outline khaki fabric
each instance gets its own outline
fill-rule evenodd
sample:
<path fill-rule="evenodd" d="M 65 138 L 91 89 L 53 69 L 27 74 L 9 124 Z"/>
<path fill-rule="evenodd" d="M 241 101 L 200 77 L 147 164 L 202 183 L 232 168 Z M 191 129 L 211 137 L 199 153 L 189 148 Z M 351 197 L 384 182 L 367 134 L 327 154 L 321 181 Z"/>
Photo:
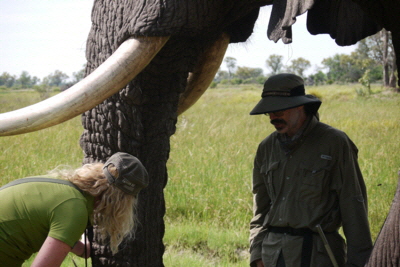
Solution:
<path fill-rule="evenodd" d="M 295 267 L 300 266 L 300 262 L 302 243 L 302 237 L 275 233 L 268 233 L 265 229 L 269 226 L 279 227 L 308 228 L 316 232 L 313 236 L 313 248 L 311 266 L 325 267 L 332 266 L 321 239 L 317 233 L 315 226 L 320 224 L 328 239 L 339 265 L 344 267 L 347 258 L 346 266 L 364 266 L 372 248 L 372 243 L 367 216 L 367 198 L 365 184 L 357 160 L 357 148 L 345 133 L 320 122 L 314 116 L 296 147 L 288 154 L 284 152 L 277 137 L 278 133 L 274 132 L 260 143 L 255 159 L 253 172 L 254 216 L 250 223 L 251 263 L 262 258 L 266 267 L 275 267 L 276 261 L 281 250 L 287 267 Z M 342 225 L 348 247 L 337 232 Z"/>

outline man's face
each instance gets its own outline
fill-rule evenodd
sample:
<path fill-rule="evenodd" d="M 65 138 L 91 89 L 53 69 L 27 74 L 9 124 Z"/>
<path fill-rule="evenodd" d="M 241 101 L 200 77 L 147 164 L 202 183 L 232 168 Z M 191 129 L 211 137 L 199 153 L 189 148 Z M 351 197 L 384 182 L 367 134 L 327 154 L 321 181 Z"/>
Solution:
<path fill-rule="evenodd" d="M 293 108 L 281 111 L 269 113 L 268 114 L 270 118 L 270 123 L 274 125 L 277 131 L 281 134 L 286 134 L 290 137 L 294 135 L 302 126 L 306 119 L 306 115 L 304 109 L 304 105 L 299 107 Z"/>

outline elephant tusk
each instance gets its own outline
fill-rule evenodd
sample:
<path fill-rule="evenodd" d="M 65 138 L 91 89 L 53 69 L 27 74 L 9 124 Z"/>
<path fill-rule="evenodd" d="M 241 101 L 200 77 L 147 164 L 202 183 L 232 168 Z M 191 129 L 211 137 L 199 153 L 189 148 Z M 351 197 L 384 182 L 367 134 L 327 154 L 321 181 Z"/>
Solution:
<path fill-rule="evenodd" d="M 221 37 L 214 43 L 204 51 L 204 52 L 200 57 L 200 61 L 195 67 L 194 71 L 190 73 L 188 79 L 186 88 L 184 92 L 180 96 L 178 107 L 178 115 L 182 114 L 185 111 L 191 107 L 203 94 L 208 88 L 215 76 L 223 60 L 226 51 L 229 44 L 230 38 L 227 34 L 223 33 Z"/>
<path fill-rule="evenodd" d="M 147 66 L 167 41 L 170 37 L 140 37 L 128 39 L 123 43 L 119 47 L 108 59 L 88 76 L 67 90 L 43 101 L 21 109 L 0 114 L 0 136 L 5 136 L 14 135 L 31 132 L 46 128 L 63 122 L 83 113 L 99 104 L 117 92 L 126 85 Z"/>

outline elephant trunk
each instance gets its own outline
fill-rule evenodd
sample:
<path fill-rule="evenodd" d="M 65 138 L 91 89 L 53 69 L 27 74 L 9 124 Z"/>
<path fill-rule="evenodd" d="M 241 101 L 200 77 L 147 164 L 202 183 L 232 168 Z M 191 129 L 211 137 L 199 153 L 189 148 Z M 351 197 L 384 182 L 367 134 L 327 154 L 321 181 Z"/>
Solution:
<path fill-rule="evenodd" d="M 44 101 L 18 110 L 0 114 L 0 136 L 14 135 L 31 132 L 49 127 L 60 123 L 70 119 L 92 108 L 120 90 L 122 88 L 147 66 L 167 41 L 170 37 L 142 37 L 127 39 L 105 62 L 83 80 L 67 90 Z"/>

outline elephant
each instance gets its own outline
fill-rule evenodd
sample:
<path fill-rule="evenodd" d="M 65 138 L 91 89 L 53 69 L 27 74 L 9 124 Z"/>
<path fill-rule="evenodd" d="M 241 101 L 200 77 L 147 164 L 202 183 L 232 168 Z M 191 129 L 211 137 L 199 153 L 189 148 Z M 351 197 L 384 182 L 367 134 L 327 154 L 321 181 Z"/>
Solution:
<path fill-rule="evenodd" d="M 126 241 L 123 249 L 116 255 L 112 255 L 108 247 L 97 243 L 95 234 L 92 257 L 93 266 L 162 266 L 165 204 L 163 191 L 167 183 L 168 178 L 166 165 L 170 150 L 170 137 L 175 133 L 178 116 L 193 105 L 208 87 L 219 68 L 229 43 L 245 42 L 251 34 L 261 6 L 273 5 L 267 35 L 275 42 L 281 39 L 286 43 L 293 41 L 291 28 L 298 15 L 308 12 L 307 26 L 311 34 L 329 33 L 339 46 L 352 44 L 385 28 L 392 31 L 397 58 L 400 53 L 399 48 L 400 27 L 395 17 L 400 11 L 394 0 L 369 1 L 330 0 L 239 0 L 233 1 L 215 0 L 211 1 L 179 0 L 141 0 L 133 1 L 111 0 L 94 0 L 92 12 L 92 26 L 88 37 L 86 51 L 86 78 L 71 88 L 45 101 L 25 108 L 0 115 L 0 135 L 15 135 L 38 130 L 55 125 L 81 114 L 83 129 L 80 143 L 85 155 L 82 163 L 105 161 L 114 153 L 120 151 L 127 152 L 139 158 L 149 172 L 150 184 L 140 195 L 138 202 L 138 219 L 140 223 L 134 239 Z M 389 249 L 389 253 L 382 253 L 383 246 L 379 242 L 371 257 L 374 266 L 381 266 L 381 257 L 399 257 L 398 247 Z M 384 228 L 388 233 L 398 228 L 390 221 L 388 227 Z"/>

